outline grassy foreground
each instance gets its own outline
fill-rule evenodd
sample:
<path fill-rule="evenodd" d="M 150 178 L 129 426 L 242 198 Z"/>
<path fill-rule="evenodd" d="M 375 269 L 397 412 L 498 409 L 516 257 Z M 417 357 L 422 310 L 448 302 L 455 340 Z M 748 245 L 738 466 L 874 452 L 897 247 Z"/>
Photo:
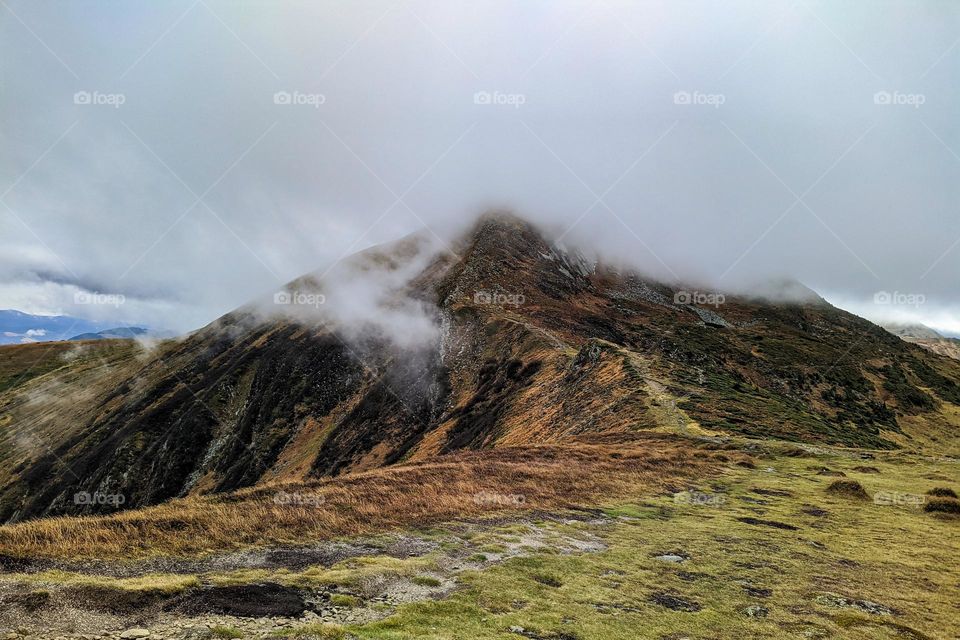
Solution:
<path fill-rule="evenodd" d="M 960 591 L 960 520 L 926 512 L 917 504 L 929 489 L 947 484 L 957 488 L 956 465 L 909 458 L 870 463 L 842 458 L 779 457 L 754 470 L 734 470 L 698 488 L 704 493 L 609 505 L 609 513 L 620 518 L 601 535 L 610 548 L 601 553 L 566 556 L 540 551 L 464 577 L 465 588 L 446 600 L 413 604 L 381 622 L 348 629 L 359 638 L 517 638 L 520 627 L 528 637 L 557 638 L 770 638 L 954 638 L 960 631 Z M 872 500 L 857 500 L 826 493 L 835 476 L 822 474 L 825 461 L 832 473 L 843 472 L 866 488 Z M 656 558 L 665 553 L 686 558 L 680 563 Z"/>
<path fill-rule="evenodd" d="M 956 461 L 899 452 L 879 453 L 868 461 L 843 451 L 802 451 L 787 445 L 773 445 L 773 450 L 753 448 L 755 467 L 745 466 L 733 451 L 729 463 L 662 484 L 659 488 L 621 485 L 619 498 L 596 498 L 604 517 L 575 520 L 545 518 L 537 512 L 499 524 L 439 523 L 428 529 L 405 529 L 409 535 L 441 542 L 438 551 L 404 560 L 376 555 L 346 560 L 328 568 L 241 571 L 195 577 L 211 585 L 275 582 L 307 588 L 338 585 L 334 604 L 345 608 L 381 606 L 364 600 L 364 585 L 400 578 L 424 587 L 430 596 L 384 611 L 384 619 L 359 622 L 295 624 L 277 633 L 292 638 L 354 638 L 375 640 L 480 638 L 565 640 L 654 638 L 666 640 L 728 638 L 954 638 L 959 634 L 960 516 L 928 511 L 925 506 L 960 488 Z M 123 589 L 191 588 L 194 576 L 155 576 L 142 580 L 114 580 L 115 586 Z M 5 577 L 39 585 L 83 580 L 78 576 L 44 573 Z M 227 624 L 214 637 L 263 637 Z M 596 548 L 575 552 L 563 542 L 589 539 L 601 542 Z M 860 484 L 864 492 L 829 490 L 837 481 Z M 450 572 L 450 556 L 472 563 L 466 571 Z M 534 488 L 517 476 L 522 491 Z"/>

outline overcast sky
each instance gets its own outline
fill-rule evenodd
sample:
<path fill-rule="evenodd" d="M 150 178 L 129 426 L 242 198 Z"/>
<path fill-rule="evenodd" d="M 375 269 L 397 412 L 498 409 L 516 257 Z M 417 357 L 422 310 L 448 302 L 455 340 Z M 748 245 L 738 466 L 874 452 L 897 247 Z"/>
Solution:
<path fill-rule="evenodd" d="M 428 226 L 442 236 L 488 206 L 502 206 L 552 226 L 567 244 L 587 244 L 663 278 L 698 278 L 724 289 L 784 275 L 798 278 L 833 302 L 874 319 L 918 320 L 960 334 L 960 83 L 960 3 L 936 1 L 627 2 L 612 0 L 254 2 L 207 0 L 144 2 L 2 0 L 0 15 L 0 308 L 107 318 L 179 330 L 193 329 L 277 285 L 356 250 Z M 93 294 L 123 296 L 124 304 L 83 304 Z"/>

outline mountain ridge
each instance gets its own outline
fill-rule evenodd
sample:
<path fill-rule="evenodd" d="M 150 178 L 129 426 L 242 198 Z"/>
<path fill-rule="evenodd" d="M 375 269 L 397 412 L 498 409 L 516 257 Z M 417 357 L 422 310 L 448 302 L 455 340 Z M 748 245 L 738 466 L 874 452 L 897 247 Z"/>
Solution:
<path fill-rule="evenodd" d="M 684 297 L 694 293 L 600 264 L 553 245 L 535 227 L 517 218 L 487 216 L 448 250 L 432 251 L 420 235 L 357 254 L 332 276 L 318 271 L 291 282 L 276 299 L 248 304 L 186 337 L 90 371 L 84 379 L 84 401 L 65 406 L 54 400 L 40 412 L 31 397 L 54 397 L 64 382 L 48 374 L 0 397 L 0 414 L 18 429 L 6 433 L 0 456 L 21 461 L 0 479 L 0 521 L 15 521 L 43 515 L 102 512 L 105 506 L 71 503 L 76 492 L 125 495 L 124 509 L 155 504 L 177 497 L 231 490 L 267 482 L 331 476 L 421 460 L 449 452 L 562 441 L 583 435 L 663 431 L 689 436 L 739 435 L 881 449 L 926 445 L 957 435 L 960 394 L 958 367 L 818 298 L 794 304 L 726 296 L 724 301 Z M 49 448 L 22 446 L 30 434 L 42 436 Z M 426 320 L 435 329 L 404 342 Z"/>

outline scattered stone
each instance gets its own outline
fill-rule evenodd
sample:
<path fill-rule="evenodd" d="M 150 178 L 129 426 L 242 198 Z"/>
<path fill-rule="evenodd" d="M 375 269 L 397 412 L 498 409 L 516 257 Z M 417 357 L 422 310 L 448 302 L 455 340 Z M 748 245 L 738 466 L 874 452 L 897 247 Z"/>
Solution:
<path fill-rule="evenodd" d="M 124 631 L 120 636 L 121 640 L 126 640 L 143 638 L 147 638 L 151 636 L 151 632 L 149 630 L 141 628 L 134 628 Z"/>
<path fill-rule="evenodd" d="M 838 594 L 828 592 L 819 594 L 815 597 L 815 601 L 819 604 L 836 608 L 855 608 L 873 615 L 892 615 L 895 611 L 891 608 L 881 604 L 867 600 L 852 599 Z"/>
<path fill-rule="evenodd" d="M 748 616 L 753 618 L 760 617 L 766 617 L 770 611 L 765 607 L 757 605 L 753 605 L 755 606 L 750 606 L 744 609 L 744 614 Z"/>
<path fill-rule="evenodd" d="M 686 558 L 682 556 L 674 554 L 663 554 L 655 557 L 655 559 L 666 562 L 673 563 L 680 563 L 685 562 Z"/>

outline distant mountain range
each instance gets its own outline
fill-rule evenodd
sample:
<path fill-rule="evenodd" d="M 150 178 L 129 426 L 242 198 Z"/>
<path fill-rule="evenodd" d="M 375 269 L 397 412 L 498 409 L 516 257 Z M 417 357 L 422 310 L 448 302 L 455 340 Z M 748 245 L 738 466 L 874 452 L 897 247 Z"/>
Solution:
<path fill-rule="evenodd" d="M 17 344 L 63 340 L 78 340 L 128 338 L 156 334 L 144 327 L 131 327 L 119 326 L 116 321 L 99 322 L 61 315 L 55 316 L 35 315 L 16 310 L 0 310 L 0 344 Z"/>
<path fill-rule="evenodd" d="M 147 329 L 140 327 L 118 327 L 102 331 L 83 333 L 69 338 L 74 341 L 83 340 L 121 339 L 129 339 L 141 336 L 145 336 L 150 333 Z"/>
<path fill-rule="evenodd" d="M 938 354 L 960 360 L 960 338 L 946 337 L 931 328 L 921 324 L 885 324 L 884 328 L 906 341 L 923 347 Z"/>

